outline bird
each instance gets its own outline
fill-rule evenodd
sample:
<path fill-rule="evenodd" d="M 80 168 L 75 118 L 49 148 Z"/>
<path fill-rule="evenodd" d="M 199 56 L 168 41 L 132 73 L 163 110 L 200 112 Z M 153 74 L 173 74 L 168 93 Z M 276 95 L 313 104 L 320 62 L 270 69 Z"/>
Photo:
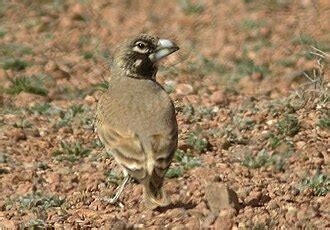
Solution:
<path fill-rule="evenodd" d="M 174 104 L 165 90 L 156 80 L 156 76 L 160 60 L 180 49 L 171 39 L 161 39 L 156 36 L 147 34 L 141 34 L 122 43 L 113 55 L 111 67 L 111 77 L 108 81 L 109 87 L 99 98 L 96 115 L 96 130 L 99 138 L 105 147 L 106 151 L 109 151 L 122 170 L 124 178 L 113 197 L 106 199 L 111 204 L 117 203 L 128 181 L 132 178 L 143 185 L 143 195 L 145 207 L 152 209 L 169 205 L 170 201 L 163 187 L 165 175 L 170 165 L 177 148 L 178 140 L 178 128 Z"/>

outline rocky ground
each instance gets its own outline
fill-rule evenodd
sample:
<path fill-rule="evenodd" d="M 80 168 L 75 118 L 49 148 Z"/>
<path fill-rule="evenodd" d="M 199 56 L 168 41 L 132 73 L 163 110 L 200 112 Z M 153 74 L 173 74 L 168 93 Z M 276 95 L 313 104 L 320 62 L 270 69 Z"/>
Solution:
<path fill-rule="evenodd" d="M 0 229 L 31 228 L 115 228 L 165 228 L 190 229 L 206 228 L 223 229 L 325 229 L 330 227 L 329 164 L 329 122 L 330 5 L 328 0 L 274 1 L 267 0 L 199 1 L 182 0 L 174 1 L 60 1 L 13 1 L 1 0 L 0 6 Z M 93 129 L 95 107 L 99 96 L 107 86 L 106 81 L 111 75 L 107 64 L 114 46 L 124 39 L 142 31 L 150 32 L 166 38 L 175 39 L 181 48 L 179 52 L 168 59 L 159 70 L 158 78 L 175 102 L 180 130 L 179 148 L 167 176 L 165 187 L 172 201 L 170 206 L 153 210 L 144 210 L 141 186 L 133 182 L 126 187 L 121 200 L 123 207 L 108 204 L 101 199 L 112 195 L 123 176 L 109 153 L 105 152 Z"/>

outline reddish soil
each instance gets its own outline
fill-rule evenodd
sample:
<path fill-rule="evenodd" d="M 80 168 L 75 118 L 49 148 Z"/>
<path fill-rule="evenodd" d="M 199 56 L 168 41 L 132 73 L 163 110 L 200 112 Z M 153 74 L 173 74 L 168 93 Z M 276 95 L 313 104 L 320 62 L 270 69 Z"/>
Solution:
<path fill-rule="evenodd" d="M 129 228 L 226 229 L 324 229 L 330 228 L 329 125 L 330 2 L 326 0 L 281 1 L 275 0 L 191 1 L 187 0 L 169 1 L 162 0 L 156 1 L 87 1 L 5 1 L 0 2 L 0 229 L 35 228 L 95 229 L 100 227 L 119 229 Z M 179 148 L 164 185 L 172 201 L 170 206 L 153 210 L 145 210 L 142 200 L 142 187 L 134 182 L 129 183 L 120 199 L 123 206 L 107 204 L 102 199 L 113 194 L 122 177 L 120 170 L 110 154 L 105 152 L 93 128 L 97 100 L 111 74 L 108 61 L 116 44 L 141 32 L 146 32 L 175 40 L 180 47 L 180 51 L 170 57 L 162 64 L 157 79 L 168 91 L 175 102 L 179 126 Z"/>

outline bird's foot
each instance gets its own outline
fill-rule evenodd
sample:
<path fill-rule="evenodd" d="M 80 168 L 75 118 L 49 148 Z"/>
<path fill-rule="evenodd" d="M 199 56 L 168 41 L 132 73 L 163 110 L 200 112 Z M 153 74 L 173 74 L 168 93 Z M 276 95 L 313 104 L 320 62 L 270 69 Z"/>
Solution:
<path fill-rule="evenodd" d="M 102 200 L 103 202 L 108 203 L 113 205 L 117 205 L 121 208 L 124 208 L 124 204 L 117 200 L 119 199 L 115 197 L 103 197 Z"/>

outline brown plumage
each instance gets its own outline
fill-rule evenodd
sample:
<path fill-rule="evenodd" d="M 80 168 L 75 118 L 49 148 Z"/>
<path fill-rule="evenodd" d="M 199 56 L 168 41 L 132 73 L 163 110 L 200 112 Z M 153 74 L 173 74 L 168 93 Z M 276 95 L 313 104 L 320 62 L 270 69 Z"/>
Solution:
<path fill-rule="evenodd" d="M 167 205 L 168 200 L 163 189 L 163 182 L 165 174 L 172 160 L 175 151 L 177 147 L 178 131 L 174 107 L 172 102 L 168 95 L 160 85 L 154 80 L 157 72 L 157 64 L 159 60 L 178 50 L 178 48 L 173 42 L 164 39 L 160 39 L 147 35 L 139 35 L 138 37 L 123 44 L 116 53 L 113 62 L 111 79 L 109 81 L 109 89 L 100 97 L 97 109 L 97 132 L 106 149 L 111 152 L 117 163 L 122 167 L 125 178 L 123 182 L 119 187 L 116 196 L 109 201 L 112 203 L 116 202 L 130 176 L 144 185 L 144 195 L 146 206 L 150 208 Z"/>

